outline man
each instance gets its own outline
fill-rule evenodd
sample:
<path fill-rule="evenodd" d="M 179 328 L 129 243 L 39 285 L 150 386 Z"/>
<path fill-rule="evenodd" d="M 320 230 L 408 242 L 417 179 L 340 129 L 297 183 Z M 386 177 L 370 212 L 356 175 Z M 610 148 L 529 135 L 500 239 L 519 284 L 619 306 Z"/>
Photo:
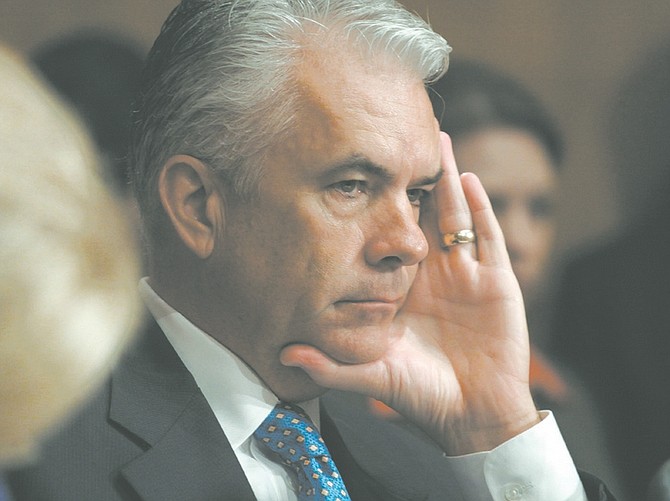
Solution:
<path fill-rule="evenodd" d="M 149 57 L 145 85 L 136 122 L 133 175 L 147 234 L 151 266 L 150 277 L 141 284 L 142 295 L 158 324 L 113 377 L 109 388 L 52 447 L 46 465 L 14 475 L 13 486 L 24 499 L 308 499 L 315 488 L 318 499 L 587 499 L 552 417 L 536 412 L 528 386 L 528 342 L 521 296 L 506 253 L 503 239 L 481 185 L 473 175 L 458 176 L 448 137 L 440 134 L 424 84 L 444 72 L 450 48 L 420 20 L 390 1 L 207 1 L 184 1 L 169 18 Z M 272 410 L 278 402 L 298 403 L 320 431 L 330 453 L 320 453 L 319 460 L 337 467 L 330 477 L 345 482 L 333 498 L 326 487 L 308 487 L 301 464 L 285 469 L 264 446 L 292 407 Z M 380 423 L 367 422 L 335 396 L 323 396 L 328 388 L 361 392 L 387 403 L 416 424 L 434 443 L 431 447 Z M 314 426 L 301 416 L 294 419 L 312 437 Z"/>

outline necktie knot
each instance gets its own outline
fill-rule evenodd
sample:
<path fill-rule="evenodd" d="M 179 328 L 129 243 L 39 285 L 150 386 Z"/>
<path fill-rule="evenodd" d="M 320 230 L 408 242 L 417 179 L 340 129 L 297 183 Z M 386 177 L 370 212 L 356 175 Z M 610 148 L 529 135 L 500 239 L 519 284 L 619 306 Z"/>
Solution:
<path fill-rule="evenodd" d="M 254 437 L 277 456 L 281 462 L 297 472 L 299 488 L 298 496 L 300 500 L 308 499 L 315 500 L 339 500 L 344 501 L 350 499 L 340 475 L 320 434 L 306 413 L 298 405 L 279 402 L 255 432 Z"/>

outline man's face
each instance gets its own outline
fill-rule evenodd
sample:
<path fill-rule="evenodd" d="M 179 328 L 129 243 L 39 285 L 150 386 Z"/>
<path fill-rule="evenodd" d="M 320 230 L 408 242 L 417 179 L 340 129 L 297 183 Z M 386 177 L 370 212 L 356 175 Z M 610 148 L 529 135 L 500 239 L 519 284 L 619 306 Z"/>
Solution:
<path fill-rule="evenodd" d="M 427 255 L 428 245 L 418 222 L 421 200 L 433 188 L 440 172 L 439 149 L 439 129 L 422 82 L 399 71 L 362 65 L 357 58 L 331 55 L 306 63 L 299 73 L 302 100 L 297 131 L 270 152 L 257 199 L 246 201 L 228 199 L 223 236 L 211 260 L 213 288 L 221 303 L 220 325 L 230 333 L 221 341 L 243 358 L 282 399 L 302 400 L 322 392 L 300 369 L 283 367 L 278 359 L 281 349 L 292 343 L 308 343 L 341 362 L 356 363 L 374 360 L 384 353 L 394 337 L 393 320 L 404 302 L 420 261 Z"/>

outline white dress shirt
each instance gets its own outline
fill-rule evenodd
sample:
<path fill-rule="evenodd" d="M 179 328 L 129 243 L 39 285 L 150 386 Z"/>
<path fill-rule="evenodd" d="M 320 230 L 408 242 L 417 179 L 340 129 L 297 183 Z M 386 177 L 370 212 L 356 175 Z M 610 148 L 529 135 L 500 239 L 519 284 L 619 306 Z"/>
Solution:
<path fill-rule="evenodd" d="M 295 480 L 292 474 L 280 464 L 268 458 L 258 447 L 252 435 L 278 402 L 278 398 L 267 388 L 250 368 L 229 350 L 195 326 L 161 299 L 151 288 L 145 278 L 140 283 L 140 293 L 145 303 L 186 367 L 192 375 L 214 413 L 242 468 L 258 501 L 297 501 Z M 316 425 L 320 425 L 318 400 L 299 403 Z"/>
<path fill-rule="evenodd" d="M 145 303 L 186 367 L 192 375 L 214 413 L 259 501 L 297 501 L 295 479 L 289 471 L 267 457 L 257 446 L 252 434 L 278 402 L 277 398 L 248 366 L 230 351 L 194 325 L 160 298 L 144 278 L 140 283 L 140 293 Z M 445 465 L 457 472 L 464 498 L 469 501 L 587 501 L 577 472 L 551 412 L 542 412 L 542 422 L 491 451 L 455 457 L 445 457 Z M 319 428 L 320 422 L 318 399 L 299 404 Z"/>

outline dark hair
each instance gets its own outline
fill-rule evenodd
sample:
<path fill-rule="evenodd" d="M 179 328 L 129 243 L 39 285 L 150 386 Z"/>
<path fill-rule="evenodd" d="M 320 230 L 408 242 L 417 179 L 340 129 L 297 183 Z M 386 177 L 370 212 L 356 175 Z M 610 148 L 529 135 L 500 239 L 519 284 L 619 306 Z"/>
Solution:
<path fill-rule="evenodd" d="M 144 57 L 133 43 L 110 34 L 84 33 L 73 34 L 51 42 L 39 48 L 33 55 L 32 60 L 45 78 L 64 99 L 68 101 L 84 121 L 93 137 L 100 151 L 109 162 L 103 172 L 121 194 L 129 190 L 125 163 L 130 136 L 130 123 L 132 104 L 139 90 Z"/>
<path fill-rule="evenodd" d="M 563 153 L 563 143 L 556 126 L 538 99 L 518 82 L 510 77 L 490 67 L 468 61 L 452 61 L 447 74 L 429 87 L 429 93 L 436 115 L 440 122 L 440 128 L 455 139 L 462 135 L 493 126 L 508 126 L 524 130 L 536 136 L 546 148 L 557 167 L 561 164 Z"/>

